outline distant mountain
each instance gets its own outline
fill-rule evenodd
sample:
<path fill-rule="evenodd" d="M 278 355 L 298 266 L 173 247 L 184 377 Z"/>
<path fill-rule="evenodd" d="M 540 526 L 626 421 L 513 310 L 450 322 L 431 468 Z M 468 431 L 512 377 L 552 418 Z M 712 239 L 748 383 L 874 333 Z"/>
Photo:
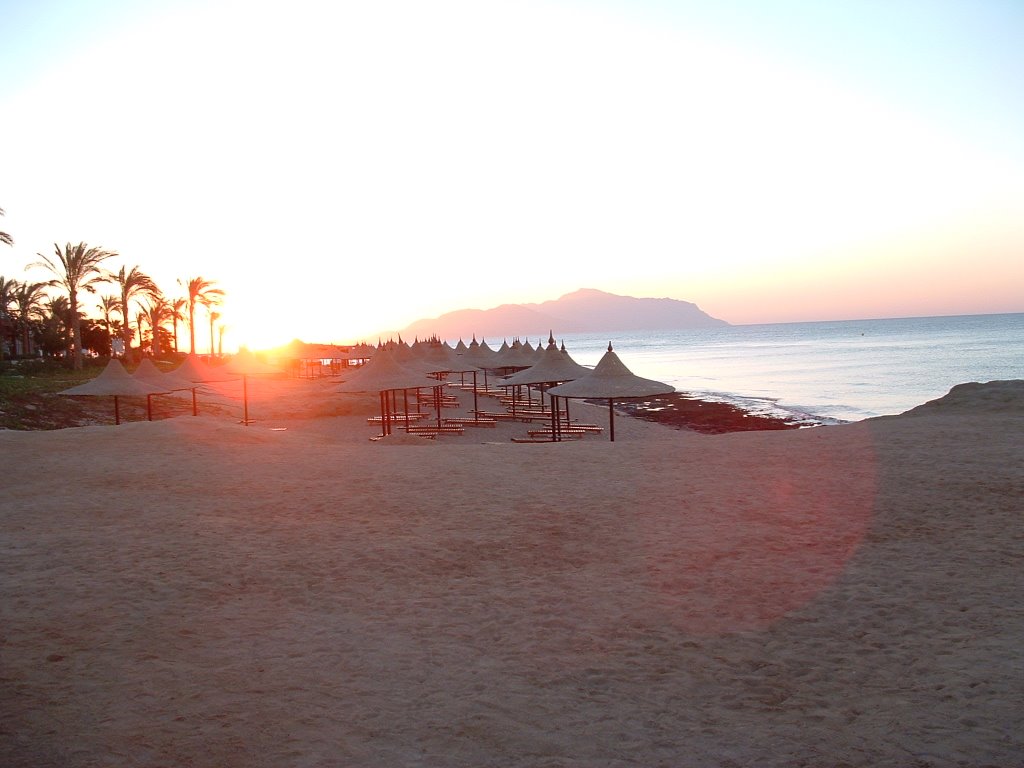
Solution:
<path fill-rule="evenodd" d="M 727 322 L 709 316 L 692 303 L 668 298 L 639 298 L 617 295 L 593 289 L 581 289 L 556 299 L 537 304 L 506 304 L 488 310 L 464 309 L 446 313 L 437 318 L 418 320 L 400 332 L 402 337 L 409 341 L 434 335 L 444 339 L 503 338 L 544 335 L 553 330 L 555 334 L 652 330 L 672 330 L 726 326 Z"/>

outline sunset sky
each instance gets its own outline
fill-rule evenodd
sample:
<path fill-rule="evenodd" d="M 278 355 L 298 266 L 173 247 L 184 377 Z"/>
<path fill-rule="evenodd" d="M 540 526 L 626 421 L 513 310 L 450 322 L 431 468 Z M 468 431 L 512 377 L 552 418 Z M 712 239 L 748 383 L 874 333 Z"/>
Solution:
<path fill-rule="evenodd" d="M 229 293 L 224 315 L 232 344 L 268 345 L 297 337 L 312 341 L 358 341 L 454 309 L 548 300 L 580 288 L 693 301 L 710 314 L 734 323 L 1024 311 L 1024 4 L 1017 0 L 866 0 L 859 2 L 610 0 L 252 1 L 42 0 L 0 4 L 0 208 L 0 229 L 15 237 L 14 248 L 0 245 L 0 274 L 24 280 L 23 267 L 59 243 L 84 241 L 122 254 L 111 266 L 139 265 L 172 297 L 180 295 L 177 279 L 203 275 Z"/>

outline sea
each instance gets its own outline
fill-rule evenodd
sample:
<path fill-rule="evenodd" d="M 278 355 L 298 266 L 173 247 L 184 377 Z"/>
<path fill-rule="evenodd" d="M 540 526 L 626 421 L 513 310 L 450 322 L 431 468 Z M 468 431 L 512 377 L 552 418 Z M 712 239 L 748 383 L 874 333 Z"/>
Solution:
<path fill-rule="evenodd" d="M 679 391 L 705 399 L 733 404 L 752 412 L 829 423 L 841 423 L 879 416 L 898 414 L 946 394 L 955 384 L 1024 378 L 1024 313 L 726 326 L 699 330 L 629 332 L 556 336 L 577 363 L 595 366 L 610 346 L 633 374 L 671 384 Z"/>

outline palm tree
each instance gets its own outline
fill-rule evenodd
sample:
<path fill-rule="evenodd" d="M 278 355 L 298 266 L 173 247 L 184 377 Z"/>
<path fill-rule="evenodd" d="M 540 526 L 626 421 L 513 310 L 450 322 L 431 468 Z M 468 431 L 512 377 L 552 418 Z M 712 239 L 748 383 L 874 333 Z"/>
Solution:
<path fill-rule="evenodd" d="M 210 331 L 210 343 L 211 357 L 214 353 L 214 325 L 216 320 L 220 318 L 220 313 L 215 311 L 209 311 Z"/>
<path fill-rule="evenodd" d="M 9 280 L 0 275 L 0 361 L 4 360 L 5 349 L 4 345 L 5 335 L 8 331 L 8 327 L 13 332 L 13 324 L 9 320 L 8 306 L 13 302 L 14 292 L 19 284 L 14 280 Z"/>
<path fill-rule="evenodd" d="M 165 298 L 156 294 L 151 294 L 148 305 L 139 304 L 152 330 L 152 354 L 154 358 L 159 357 L 161 353 L 160 341 L 159 337 L 164 325 L 170 318 L 171 311 L 170 306 Z"/>
<path fill-rule="evenodd" d="M 101 296 L 100 302 L 96 306 L 102 314 L 104 327 L 107 332 L 109 338 L 112 343 L 113 336 L 111 320 L 111 313 L 119 310 L 120 300 L 114 295 Z M 111 342 L 109 352 L 113 355 L 113 346 Z"/>
<path fill-rule="evenodd" d="M 140 353 L 144 346 L 144 325 L 148 318 L 147 313 L 141 309 L 136 316 L 136 321 L 139 337 L 139 345 Z"/>
<path fill-rule="evenodd" d="M 44 349 L 51 354 L 58 352 L 66 353 L 70 347 L 69 334 L 72 324 L 68 298 L 64 296 L 48 297 L 44 305 L 44 314 L 42 332 L 42 338 Z"/>
<path fill-rule="evenodd" d="M 174 352 L 178 354 L 178 324 L 185 319 L 183 310 L 187 303 L 186 298 L 177 298 L 172 301 L 170 305 L 171 311 L 170 319 L 173 324 L 173 334 Z"/>
<path fill-rule="evenodd" d="M 130 300 L 141 294 L 151 294 L 159 292 L 157 286 L 149 276 L 140 271 L 137 265 L 128 270 L 124 266 L 116 273 L 108 273 L 110 280 L 117 283 L 120 288 L 120 304 L 119 309 L 122 316 L 122 336 L 124 344 L 124 356 L 128 358 L 131 349 L 132 333 L 130 320 L 128 314 L 130 307 Z"/>
<path fill-rule="evenodd" d="M 0 242 L 4 243 L 8 245 L 13 245 L 13 238 L 8 233 L 0 231 Z M 4 209 L 0 208 L 0 216 L 5 215 Z"/>
<path fill-rule="evenodd" d="M 33 283 L 23 282 L 18 284 L 13 296 L 14 302 L 17 308 L 17 324 L 22 340 L 22 354 L 29 354 L 30 346 L 30 332 L 33 320 L 42 320 L 44 315 L 43 310 L 46 295 L 43 289 L 47 286 L 43 283 Z"/>
<path fill-rule="evenodd" d="M 182 284 L 188 289 L 188 301 L 190 336 L 190 353 L 195 354 L 195 311 L 197 303 L 209 308 L 218 303 L 224 294 L 223 290 L 213 287 L 215 281 L 209 281 L 201 277 L 195 277 Z M 211 348 L 211 356 L 213 351 Z"/>
<path fill-rule="evenodd" d="M 81 318 L 78 312 L 78 293 L 83 290 L 95 293 L 95 285 L 109 280 L 101 267 L 102 262 L 118 254 L 95 247 L 88 247 L 83 241 L 73 247 L 69 242 L 62 251 L 58 245 L 54 244 L 57 262 L 42 254 L 37 254 L 43 260 L 28 266 L 44 267 L 57 276 L 54 280 L 49 281 L 48 285 L 62 288 L 68 292 L 73 338 L 73 367 L 77 370 L 82 369 Z"/>
<path fill-rule="evenodd" d="M 111 295 L 100 296 L 100 302 L 95 306 L 103 314 L 104 327 L 109 331 L 112 326 L 111 319 L 111 313 L 119 310 L 120 304 L 120 300 L 117 296 Z"/>

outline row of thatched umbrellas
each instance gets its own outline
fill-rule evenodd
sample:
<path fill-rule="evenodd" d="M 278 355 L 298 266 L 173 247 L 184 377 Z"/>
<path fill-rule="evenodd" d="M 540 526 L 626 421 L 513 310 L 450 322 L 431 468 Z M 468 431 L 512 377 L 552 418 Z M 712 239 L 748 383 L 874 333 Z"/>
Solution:
<path fill-rule="evenodd" d="M 238 380 L 242 378 L 245 392 L 243 424 L 251 423 L 248 416 L 247 377 L 255 372 L 263 373 L 277 370 L 262 363 L 249 353 L 237 355 L 224 366 L 216 367 L 205 364 L 193 355 L 189 355 L 179 367 L 169 372 L 162 372 L 150 359 L 144 359 L 133 374 L 129 374 L 119 359 L 112 359 L 100 374 L 90 381 L 63 391 L 58 394 L 73 396 L 113 396 L 116 425 L 120 423 L 119 397 L 145 397 L 147 402 L 147 417 L 152 420 L 152 396 L 190 390 L 192 395 L 193 415 L 198 415 L 197 392 L 203 384 Z"/>
<path fill-rule="evenodd" d="M 388 393 L 441 386 L 444 375 L 452 373 L 472 373 L 474 377 L 474 414 L 478 414 L 476 374 L 482 371 L 514 371 L 496 381 L 499 387 L 535 386 L 551 398 L 552 439 L 557 441 L 559 432 L 559 410 L 557 399 L 596 399 L 609 401 L 609 438 L 614 442 L 614 401 L 667 394 L 675 391 L 671 385 L 634 375 L 619 358 L 609 342 L 608 350 L 593 369 L 578 364 L 549 336 L 548 345 L 538 354 L 514 345 L 495 352 L 475 340 L 461 353 L 441 343 L 427 343 L 422 353 L 407 345 L 385 346 L 370 358 L 367 364 L 354 372 L 338 389 L 342 392 L 377 392 L 381 402 L 381 421 L 386 435 L 393 419 L 388 406 Z"/>
<path fill-rule="evenodd" d="M 528 344 L 505 344 L 497 351 L 476 340 L 453 348 L 440 342 L 418 342 L 412 346 L 402 343 L 380 345 L 365 364 L 353 370 L 338 387 L 339 392 L 375 393 L 380 397 L 383 434 L 390 434 L 391 423 L 397 419 L 389 397 L 403 391 L 408 427 L 408 392 L 429 388 L 434 392 L 438 426 L 441 422 L 441 389 L 449 373 L 473 374 L 474 419 L 479 419 L 477 375 L 482 372 L 486 391 L 488 373 L 501 375 L 496 384 L 503 388 L 535 387 L 551 399 L 552 440 L 558 440 L 560 412 L 557 399 L 608 400 L 610 440 L 614 441 L 614 401 L 624 399 L 648 397 L 674 392 L 673 386 L 634 375 L 613 351 L 612 344 L 593 370 L 579 364 L 549 336 L 547 347 L 530 348 Z M 148 359 L 131 375 L 116 358 L 94 380 L 61 392 L 65 395 L 114 396 L 115 423 L 120 423 L 118 397 L 147 397 L 147 415 L 152 418 L 151 397 L 191 389 L 194 415 L 198 413 L 195 394 L 202 384 L 243 379 L 243 424 L 251 424 L 248 412 L 248 376 L 278 372 L 276 368 L 262 362 L 245 350 L 220 367 L 208 366 L 192 355 L 173 372 L 163 373 Z"/>

